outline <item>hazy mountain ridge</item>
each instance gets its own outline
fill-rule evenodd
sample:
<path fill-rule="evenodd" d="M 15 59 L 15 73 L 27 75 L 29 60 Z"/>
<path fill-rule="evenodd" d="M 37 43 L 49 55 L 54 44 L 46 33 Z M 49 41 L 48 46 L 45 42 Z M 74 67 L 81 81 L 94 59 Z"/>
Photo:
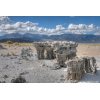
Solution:
<path fill-rule="evenodd" d="M 76 34 L 69 34 L 55 35 L 48 36 L 48 35 L 33 34 L 28 33 L 24 34 L 15 33 L 13 34 L 7 34 L 3 36 L 0 36 L 0 42 L 4 42 L 9 40 L 17 42 L 30 42 L 37 41 L 52 40 L 63 40 L 74 41 L 82 43 L 100 43 L 100 35 L 90 35 Z"/>

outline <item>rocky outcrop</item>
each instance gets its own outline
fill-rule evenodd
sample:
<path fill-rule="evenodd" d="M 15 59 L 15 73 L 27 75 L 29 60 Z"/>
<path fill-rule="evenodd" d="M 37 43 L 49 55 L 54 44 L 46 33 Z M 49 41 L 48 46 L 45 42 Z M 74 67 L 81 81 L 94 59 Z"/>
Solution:
<path fill-rule="evenodd" d="M 29 49 L 24 49 L 24 47 L 21 51 L 21 58 L 27 60 L 29 60 L 33 58 L 32 49 L 28 48 Z"/>
<path fill-rule="evenodd" d="M 71 60 L 67 62 L 67 78 L 66 79 L 71 82 L 79 82 L 77 81 L 81 80 L 82 77 L 84 73 L 84 63 L 83 59 L 73 59 L 75 60 Z"/>
<path fill-rule="evenodd" d="M 89 73 L 94 74 L 96 73 L 96 67 L 97 67 L 95 58 L 93 57 L 86 57 L 82 58 L 78 58 L 74 59 L 68 61 L 66 65 L 67 65 L 67 79 L 66 77 L 67 81 L 73 82 L 77 82 L 82 79 L 82 78 L 85 73 Z"/>
<path fill-rule="evenodd" d="M 54 59 L 55 57 L 53 49 L 54 51 L 54 49 L 51 45 L 47 44 L 44 46 L 45 50 L 44 55 L 44 59 Z"/>
<path fill-rule="evenodd" d="M 38 59 L 44 59 L 44 44 L 40 43 L 35 43 L 35 46 L 37 51 Z"/>
<path fill-rule="evenodd" d="M 67 67 L 66 80 L 70 82 L 77 82 L 83 78 L 81 77 L 85 76 L 83 75 L 87 73 L 95 74 L 96 72 L 96 67 L 97 67 L 96 63 L 96 59 L 93 57 L 82 57 L 80 58 L 76 57 L 76 52 L 77 52 L 76 48 L 78 45 L 78 44 L 74 42 L 60 41 L 55 41 L 51 42 L 47 41 L 48 42 L 34 42 L 34 46 L 35 46 L 37 52 L 37 56 L 39 60 L 46 59 L 50 60 L 55 59 L 55 61 L 54 65 L 50 67 L 53 71 L 54 70 L 58 69 L 62 67 Z M 22 58 L 27 60 L 31 58 L 33 56 L 32 54 L 32 50 L 30 49 L 22 49 L 22 53 L 21 54 Z"/>
<path fill-rule="evenodd" d="M 58 63 L 59 63 L 60 66 L 64 66 L 64 62 L 67 60 L 71 59 L 76 56 L 76 48 L 78 45 L 78 44 L 74 42 L 60 41 L 55 41 L 51 42 L 47 41 L 48 42 L 34 42 L 34 45 L 36 49 L 38 57 L 38 59 L 50 59 L 48 60 L 55 59 L 56 58 Z"/>

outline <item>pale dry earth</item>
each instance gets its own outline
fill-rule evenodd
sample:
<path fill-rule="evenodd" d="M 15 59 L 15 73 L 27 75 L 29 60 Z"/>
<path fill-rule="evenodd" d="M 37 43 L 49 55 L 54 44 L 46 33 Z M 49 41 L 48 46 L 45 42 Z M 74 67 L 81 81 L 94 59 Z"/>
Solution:
<path fill-rule="evenodd" d="M 4 43 L 0 43 L 4 48 L 0 48 L 0 80 L 1 82 L 5 81 L 6 83 L 10 83 L 12 79 L 13 79 L 19 76 L 20 75 L 25 78 L 28 83 L 59 83 L 66 82 L 66 69 L 68 68 L 63 68 L 55 70 L 52 69 L 52 67 L 54 67 L 55 60 L 38 60 L 36 56 L 36 51 L 33 45 L 34 44 L 28 43 L 15 43 L 8 45 L 10 44 Z M 79 46 L 77 48 L 77 54 L 79 57 L 86 56 L 94 56 L 96 58 L 97 62 L 97 70 L 98 70 L 96 74 L 95 75 L 87 74 L 83 77 L 83 79 L 78 83 L 83 82 L 81 83 L 87 82 L 91 83 L 100 82 L 100 44 L 79 44 Z M 30 47 L 32 49 L 33 53 L 34 56 L 32 60 L 27 60 L 21 59 L 20 53 L 21 55 L 21 49 L 24 48 L 28 48 Z"/>

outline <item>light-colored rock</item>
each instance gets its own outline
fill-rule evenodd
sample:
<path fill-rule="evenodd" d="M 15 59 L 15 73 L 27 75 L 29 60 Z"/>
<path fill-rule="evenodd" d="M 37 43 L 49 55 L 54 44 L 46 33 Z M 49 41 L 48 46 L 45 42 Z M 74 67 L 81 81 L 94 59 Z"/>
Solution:
<path fill-rule="evenodd" d="M 77 82 L 82 79 L 82 77 L 84 74 L 84 64 L 82 63 L 84 63 L 83 59 L 74 59 L 67 62 L 67 78 L 66 79 L 71 82 Z"/>
<path fill-rule="evenodd" d="M 23 48 L 21 51 L 21 58 L 27 60 L 34 60 L 34 56 L 36 55 L 33 55 L 33 53 L 31 49 L 30 48 L 26 49 Z"/>
<path fill-rule="evenodd" d="M 60 66 L 64 66 L 66 64 L 64 64 L 66 60 L 68 60 L 74 58 L 76 55 L 76 51 L 77 53 L 76 46 L 77 48 L 78 44 L 74 42 L 69 41 L 71 42 L 65 41 L 48 41 L 44 42 L 35 42 L 33 43 L 36 49 L 38 57 L 38 59 L 50 59 L 48 60 L 55 59 L 56 58 L 58 63 Z"/>
<path fill-rule="evenodd" d="M 77 58 L 70 60 L 66 62 L 67 68 L 67 78 L 66 79 L 71 82 L 77 82 L 82 79 L 83 75 L 86 73 L 91 73 L 95 74 L 96 72 L 97 65 L 96 64 L 96 59 L 93 57 L 88 57 L 78 58 L 77 56 Z"/>

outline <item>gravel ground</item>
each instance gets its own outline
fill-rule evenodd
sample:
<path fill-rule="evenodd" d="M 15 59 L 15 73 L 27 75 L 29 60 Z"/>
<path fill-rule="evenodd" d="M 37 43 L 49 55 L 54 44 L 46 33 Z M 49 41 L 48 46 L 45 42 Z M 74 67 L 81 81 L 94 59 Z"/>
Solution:
<path fill-rule="evenodd" d="M 2 82 L 6 81 L 4 82 L 10 83 L 12 79 L 18 77 L 20 75 L 25 78 L 28 83 L 47 83 L 64 82 L 66 74 L 64 70 L 67 68 L 56 69 L 58 70 L 52 70 L 51 67 L 52 66 L 54 62 L 49 60 L 44 60 L 38 61 L 40 60 L 29 61 L 23 60 L 19 60 L 19 57 L 0 57 L 0 81 Z"/>
<path fill-rule="evenodd" d="M 4 49 L 0 48 L 0 82 L 1 82 L 11 83 L 11 80 L 17 78 L 19 76 L 23 76 L 21 77 L 25 78 L 26 82 L 29 83 L 62 83 L 67 82 L 66 79 L 66 74 L 67 68 L 62 68 L 55 70 L 54 69 L 56 65 L 55 66 L 56 60 L 38 60 L 36 57 L 36 51 L 33 46 L 19 46 L 13 45 L 9 47 L 7 44 L 2 44 L 4 43 L 0 44 L 3 45 Z M 78 83 L 99 83 L 100 81 L 100 59 L 99 55 L 94 55 L 94 57 L 96 57 L 98 67 L 97 69 L 97 73 L 94 75 L 89 74 L 85 74 L 81 81 Z M 32 60 L 27 60 L 21 59 L 20 55 L 22 47 L 23 48 L 27 48 L 30 47 L 32 49 L 34 57 L 33 56 Z M 79 45 L 78 52 L 80 57 L 82 53 L 82 57 L 83 55 L 84 57 L 84 52 L 85 52 L 85 57 L 87 52 L 86 50 L 88 50 L 84 47 L 85 50 L 84 51 L 82 48 L 83 48 L 83 45 L 81 45 L 80 47 Z M 7 56 L 8 52 L 10 55 L 12 51 L 15 55 L 13 55 Z M 83 52 L 80 51 L 80 49 L 82 49 L 83 51 Z M 89 48 L 89 44 L 88 46 L 85 47 Z"/>

